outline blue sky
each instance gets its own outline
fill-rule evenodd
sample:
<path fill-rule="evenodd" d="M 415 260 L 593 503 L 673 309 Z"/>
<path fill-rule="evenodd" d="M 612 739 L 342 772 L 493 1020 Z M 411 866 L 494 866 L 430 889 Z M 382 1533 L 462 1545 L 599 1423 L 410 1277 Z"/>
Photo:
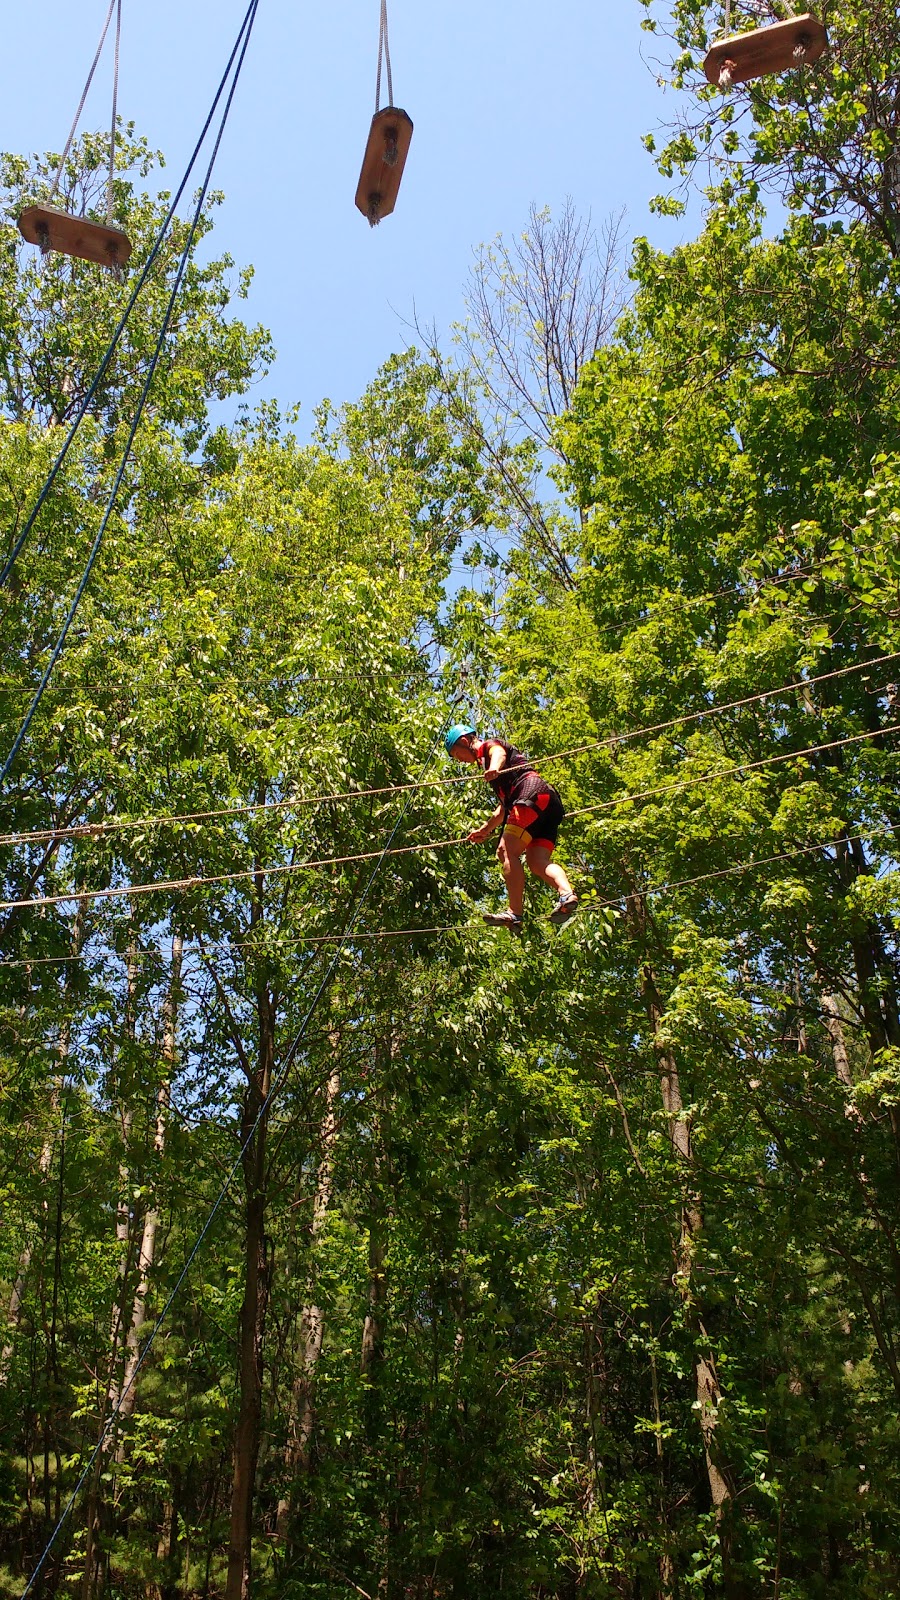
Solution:
<path fill-rule="evenodd" d="M 326 6 L 262 0 L 253 42 L 215 177 L 227 200 L 218 215 L 215 244 L 257 269 L 248 314 L 273 330 L 279 361 L 257 393 L 310 410 L 325 394 L 337 404 L 360 393 L 383 359 L 409 341 L 413 316 L 444 331 L 462 314 L 462 288 L 477 244 L 525 227 L 530 203 L 557 208 L 567 195 L 597 221 L 625 207 L 627 228 L 669 248 L 684 235 L 686 225 L 651 217 L 647 199 L 662 186 L 640 139 L 673 112 L 647 60 L 654 43 L 641 30 L 638 0 L 557 0 L 552 8 L 533 0 L 491 5 L 479 0 L 390 0 L 395 99 L 414 117 L 415 133 L 397 212 L 372 231 L 352 203 L 374 102 L 379 0 L 346 0 Z M 177 181 L 208 106 L 244 10 L 243 0 L 125 0 L 120 109 L 167 157 L 162 185 Z M 105 0 L 34 0 L 7 12 L 0 83 L 0 147 L 16 152 L 61 148 L 106 12 Z M 86 115 L 88 126 L 106 125 L 112 58 L 100 67 Z"/>

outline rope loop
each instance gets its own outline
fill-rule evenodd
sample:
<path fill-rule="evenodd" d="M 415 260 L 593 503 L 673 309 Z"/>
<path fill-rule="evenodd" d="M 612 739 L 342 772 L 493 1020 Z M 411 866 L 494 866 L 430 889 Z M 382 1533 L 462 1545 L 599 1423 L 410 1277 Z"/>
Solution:
<path fill-rule="evenodd" d="M 381 107 L 382 67 L 386 68 L 388 94 L 388 105 L 392 106 L 394 102 L 393 96 L 392 69 L 389 40 L 387 0 L 381 0 L 378 60 L 376 84 L 376 98 L 375 109 L 376 115 Z"/>

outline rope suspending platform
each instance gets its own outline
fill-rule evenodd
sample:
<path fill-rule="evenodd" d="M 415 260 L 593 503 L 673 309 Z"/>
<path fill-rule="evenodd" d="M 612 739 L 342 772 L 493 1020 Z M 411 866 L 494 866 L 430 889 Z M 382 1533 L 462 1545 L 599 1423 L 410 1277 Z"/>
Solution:
<path fill-rule="evenodd" d="M 100 39 L 71 129 L 52 184 L 48 202 L 35 204 L 24 209 L 18 219 L 19 230 L 26 241 L 39 247 L 43 255 L 54 251 L 108 268 L 119 281 L 132 252 L 131 241 L 126 233 L 112 225 L 121 30 L 121 0 L 111 0 Z M 105 223 L 98 223 L 84 216 L 75 216 L 53 205 L 115 10 L 116 16 L 113 92 Z"/>
<path fill-rule="evenodd" d="M 735 34 L 731 32 L 732 0 L 726 0 L 725 34 L 711 46 L 704 60 L 704 72 L 709 83 L 726 91 L 736 84 L 814 64 L 821 56 L 829 42 L 825 27 L 810 11 L 798 16 L 792 13 L 788 19 Z"/>
<path fill-rule="evenodd" d="M 407 112 L 393 105 L 393 85 L 388 30 L 387 0 L 381 0 L 381 7 L 375 113 L 373 117 L 355 200 L 356 206 L 373 227 L 394 211 L 413 132 L 413 123 Z M 389 104 L 383 109 L 381 105 L 382 65 L 386 68 Z"/>

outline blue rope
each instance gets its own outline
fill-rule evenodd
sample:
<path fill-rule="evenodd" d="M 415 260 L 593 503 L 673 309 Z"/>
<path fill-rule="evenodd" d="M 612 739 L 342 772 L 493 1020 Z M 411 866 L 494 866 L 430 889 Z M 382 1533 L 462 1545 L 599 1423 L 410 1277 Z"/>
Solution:
<path fill-rule="evenodd" d="M 251 0 L 224 73 L 186 170 L 128 302 L 93 381 L 78 410 L 64 442 L 22 531 L 0 573 L 0 589 L 6 585 L 37 518 L 47 499 L 77 433 L 97 393 L 135 306 L 159 253 L 212 123 L 216 109 L 224 91 L 248 23 L 251 28 L 258 0 Z"/>
<path fill-rule="evenodd" d="M 83 574 L 42 678 L 0 774 L 0 786 L 5 782 L 29 730 L 55 666 L 63 650 L 67 636 L 89 581 L 122 484 L 134 441 L 158 366 L 183 278 L 189 259 L 251 36 L 259 0 L 251 0 L 248 27 L 242 26 L 243 44 L 205 177 L 198 198 L 188 236 L 182 252 L 161 328 L 131 425 L 125 447 L 101 523 L 94 540 Z"/>
<path fill-rule="evenodd" d="M 244 1158 L 274 1099 L 284 1085 L 319 1003 L 331 980 L 347 943 L 356 931 L 373 886 L 415 798 L 415 790 L 408 797 L 364 888 L 346 922 L 334 955 L 309 1004 L 296 1034 L 289 1047 L 280 1073 L 262 1102 L 253 1124 L 185 1261 L 180 1273 L 147 1337 L 129 1382 L 124 1387 L 89 1457 L 48 1541 L 38 1564 L 20 1598 L 26 1600 L 31 1593 L 74 1506 L 99 1457 L 119 1415 L 125 1400 L 150 1354 L 157 1337 L 204 1243 L 240 1169 Z M 444 722 L 432 744 L 418 781 L 422 780 L 429 769 L 439 742 L 448 723 Z"/>

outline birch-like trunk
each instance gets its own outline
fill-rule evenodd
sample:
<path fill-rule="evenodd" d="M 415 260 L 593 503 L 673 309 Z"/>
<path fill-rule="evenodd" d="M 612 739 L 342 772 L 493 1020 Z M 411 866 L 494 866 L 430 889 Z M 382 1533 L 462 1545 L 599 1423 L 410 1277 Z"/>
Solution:
<path fill-rule="evenodd" d="M 124 1427 L 134 1412 L 137 1394 L 137 1372 L 140 1355 L 141 1336 L 146 1322 L 150 1288 L 156 1257 L 156 1245 L 160 1217 L 154 1198 L 152 1199 L 144 1218 L 138 1261 L 138 1279 L 126 1341 L 126 1358 L 121 1392 L 119 1416 Z M 170 984 L 165 1013 L 163 1049 L 164 1072 L 157 1093 L 156 1121 L 154 1135 L 154 1153 L 158 1169 L 164 1157 L 172 1079 L 176 1063 L 177 1033 L 183 950 L 183 936 L 177 931 L 172 938 Z M 124 1459 L 125 1440 L 124 1433 L 119 1443 L 118 1460 Z"/>
<path fill-rule="evenodd" d="M 721 1458 L 716 1433 L 721 1392 L 714 1357 L 695 1297 L 693 1270 L 694 1253 L 703 1229 L 701 1200 L 695 1181 L 691 1123 L 685 1114 L 679 1072 L 672 1049 L 660 1039 L 664 1007 L 651 966 L 645 965 L 642 975 L 642 993 L 651 1028 L 664 1110 L 667 1116 L 670 1142 L 685 1177 L 675 1258 L 675 1283 L 681 1300 L 685 1324 L 694 1337 L 696 1346 L 695 1371 L 698 1417 L 704 1451 L 709 1488 L 718 1523 L 723 1527 L 734 1496 L 728 1468 Z"/>
<path fill-rule="evenodd" d="M 309 1232 L 309 1267 L 307 1272 L 305 1302 L 300 1313 L 296 1376 L 294 1381 L 285 1460 L 288 1493 L 279 1500 L 275 1533 L 281 1540 L 286 1539 L 296 1510 L 295 1480 L 306 1478 L 310 1472 L 312 1442 L 315 1424 L 314 1393 L 316 1371 L 324 1340 L 324 1312 L 315 1301 L 315 1249 L 329 1210 L 333 1188 L 334 1149 L 337 1132 L 337 1106 L 340 1089 L 337 1036 L 331 1036 L 332 1066 L 326 1086 L 324 1107 L 319 1132 L 319 1158 L 312 1215 Z"/>
<path fill-rule="evenodd" d="M 112 1437 L 103 1438 L 108 1418 L 117 1405 L 120 1395 L 118 1377 L 128 1281 L 130 1236 L 129 1173 L 127 1159 L 132 1121 L 131 1101 L 126 1097 L 122 1102 L 122 1126 L 123 1144 L 118 1173 L 119 1184 L 116 1220 L 116 1236 L 119 1255 L 118 1289 L 111 1315 L 107 1380 L 99 1415 L 99 1442 L 102 1446 L 90 1477 L 85 1507 L 85 1556 L 82 1577 L 82 1600 L 91 1600 L 98 1577 L 98 1539 L 101 1515 L 102 1483 L 112 1442 Z M 132 1044 L 135 1036 L 135 1001 L 137 982 L 137 954 L 133 944 L 129 948 L 127 967 L 127 990 L 124 1035 L 126 1044 Z"/>
<path fill-rule="evenodd" d="M 257 987 L 258 1061 L 245 1100 L 241 1125 L 242 1161 L 245 1182 L 244 1289 L 240 1323 L 239 1354 L 239 1409 L 234 1441 L 229 1550 L 225 1600 L 250 1600 L 252 1576 L 252 1539 L 255 1486 L 261 1434 L 263 1375 L 263 1353 L 270 1271 L 265 1223 L 266 1199 L 267 1102 L 273 1080 L 276 1017 L 274 1003 L 267 985 L 261 981 Z"/>
<path fill-rule="evenodd" d="M 35 1235 L 29 1235 L 20 1254 L 16 1273 L 7 1307 L 6 1331 L 4 1343 L 0 1355 L 0 1387 L 6 1387 L 15 1346 L 15 1338 L 18 1331 L 26 1286 L 34 1256 Z M 61 1088 L 65 1075 L 70 1046 L 71 1026 L 69 1019 L 64 1018 L 61 1026 L 57 1050 L 58 1064 L 50 1092 L 50 1109 L 54 1123 L 59 1110 Z M 42 1224 L 40 1234 L 45 1238 L 49 1219 L 49 1201 L 46 1188 L 46 1181 L 52 1165 L 56 1136 L 55 1131 L 44 1136 L 38 1167 L 40 1177 Z M 80 956 L 86 937 L 86 906 L 81 902 L 75 921 L 70 951 L 72 958 L 76 960 Z"/>
<path fill-rule="evenodd" d="M 703 1230 L 703 1211 L 693 1152 L 691 1120 L 685 1113 L 677 1060 L 663 1033 L 664 1005 L 651 963 L 645 961 L 641 973 L 641 993 L 649 1024 L 671 1147 L 682 1174 L 682 1197 L 675 1253 L 674 1283 L 681 1302 L 683 1321 L 693 1340 L 696 1405 L 710 1496 L 715 1513 L 721 1553 L 726 1600 L 742 1600 L 745 1591 L 734 1566 L 734 1520 L 735 1494 L 731 1471 L 718 1440 L 718 1412 L 722 1396 L 712 1344 L 703 1320 L 695 1286 L 694 1258 Z M 645 901 L 637 894 L 629 901 L 631 929 L 641 944 L 645 946 L 648 923 Z"/>

